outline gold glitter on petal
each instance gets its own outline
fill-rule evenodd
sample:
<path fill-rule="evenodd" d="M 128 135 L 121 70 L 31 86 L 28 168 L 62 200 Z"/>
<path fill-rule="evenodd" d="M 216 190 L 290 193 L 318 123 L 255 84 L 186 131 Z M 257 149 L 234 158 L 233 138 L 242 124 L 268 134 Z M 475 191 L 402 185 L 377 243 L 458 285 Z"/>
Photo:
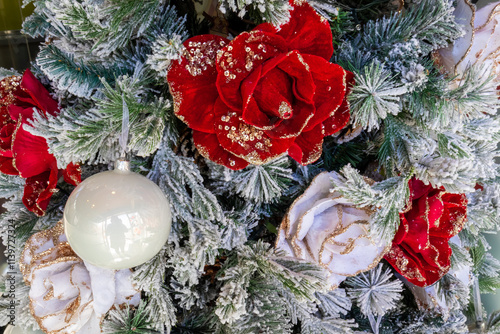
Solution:
<path fill-rule="evenodd" d="M 278 112 L 281 118 L 286 119 L 290 118 L 290 117 L 292 114 L 292 108 L 288 102 L 284 101 L 282 101 L 279 106 Z"/>
<path fill-rule="evenodd" d="M 392 244 L 384 247 L 379 247 L 371 237 L 369 232 L 370 222 L 366 219 L 357 219 L 345 226 L 344 217 L 346 208 L 359 210 L 360 218 L 364 216 L 365 210 L 357 207 L 351 203 L 347 203 L 335 202 L 335 200 L 344 198 L 331 192 L 325 193 L 322 198 L 311 197 L 316 199 L 310 208 L 306 208 L 305 212 L 301 213 L 292 223 L 290 216 L 291 211 L 298 203 L 298 201 L 306 197 L 314 196 L 309 190 L 317 180 L 323 173 L 315 177 L 309 187 L 301 196 L 296 199 L 288 210 L 279 229 L 284 231 L 285 242 L 287 242 L 295 256 L 302 259 L 308 258 L 304 252 L 305 251 L 322 267 L 326 269 L 329 273 L 345 277 L 354 276 L 360 273 L 374 268 L 391 248 Z M 332 263 L 335 254 L 341 255 L 340 259 L 349 259 L 341 257 L 352 253 L 356 247 L 357 241 L 363 239 L 367 239 L 377 250 L 376 254 L 371 254 L 375 257 L 366 267 L 358 270 L 354 273 L 341 273 L 335 272 L 335 263 Z M 322 240 L 314 241 L 321 243 L 314 246 L 314 253 L 309 246 L 308 233 L 300 240 L 305 245 L 299 244 L 298 234 L 304 234 L 303 225 L 306 216 L 314 220 L 318 204 L 324 205 L 322 212 L 333 209 L 326 214 L 335 216 L 331 216 L 332 223 L 336 226 L 325 227 L 325 231 L 319 232 Z M 339 236 L 347 232 L 351 228 L 360 228 L 360 231 L 355 233 L 351 236 L 340 239 L 335 239 Z M 334 245 L 341 248 L 325 255 L 327 245 Z M 283 237 L 280 232 L 279 240 L 276 244 L 277 249 L 282 241 Z M 321 188 L 317 190 L 323 194 L 326 188 Z M 374 210 L 368 210 L 368 214 L 372 214 Z M 356 212 L 349 212 L 350 215 L 356 215 Z M 325 223 L 329 218 L 322 218 Z M 325 202 L 324 199 L 330 200 L 331 202 Z M 313 227 L 316 222 L 312 221 Z M 296 229 L 292 226 L 296 224 Z M 332 232 L 326 232 L 327 229 Z M 336 288 L 333 285 L 331 289 Z"/>
<path fill-rule="evenodd" d="M 478 27 L 474 28 L 474 32 L 476 32 L 483 29 L 484 28 L 491 22 L 495 14 L 498 14 L 497 11 L 500 10 L 500 4 L 497 4 L 492 10 L 489 15 L 487 21 L 482 25 Z M 475 6 L 474 8 L 474 14 L 475 12 Z M 473 24 L 472 26 L 474 26 Z M 468 1 L 467 2 L 468 4 Z"/>
<path fill-rule="evenodd" d="M 471 40 L 467 50 L 460 60 L 455 64 L 453 71 L 456 76 L 457 74 L 457 70 L 458 66 L 462 63 L 469 54 L 472 48 L 474 41 L 475 37 L 475 33 L 474 24 L 476 12 L 475 5 L 474 5 L 468 0 L 464 0 L 465 4 L 471 8 L 472 12 L 472 14 L 470 22 L 470 27 L 472 28 L 471 35 Z"/>
<path fill-rule="evenodd" d="M 75 277 L 77 268 L 86 270 L 84 263 L 72 250 L 68 242 L 63 239 L 64 228 L 61 220 L 52 228 L 35 234 L 29 238 L 22 253 L 20 264 L 23 277 L 28 285 L 37 280 L 44 280 L 37 282 L 41 289 L 46 288 L 46 292 L 39 298 L 34 299 L 30 297 L 30 312 L 42 330 L 51 334 L 68 334 L 68 328 L 72 327 L 72 333 L 76 331 L 94 316 L 93 312 L 88 313 L 88 318 L 82 319 L 81 314 L 88 308 L 93 308 L 94 296 L 88 292 L 91 282 L 81 281 L 82 277 Z M 80 292 L 85 290 L 88 296 L 83 301 L 80 293 L 73 298 L 63 299 L 64 292 L 55 297 L 54 284 L 47 275 L 51 274 L 51 270 L 58 270 L 59 274 L 66 274 L 70 285 L 63 286 L 62 288 L 74 288 Z M 51 309 L 52 305 L 65 305 L 58 309 Z M 60 301 L 54 304 L 53 300 Z M 58 265 L 55 269 L 50 267 Z M 58 320 L 62 317 L 64 321 Z"/>
<path fill-rule="evenodd" d="M 4 95 L 0 90 L 0 107 L 6 107 L 11 104 L 15 102 L 17 99 L 13 93 L 17 90 L 20 85 L 22 80 L 22 76 L 11 76 L 0 80 L 0 87 L 3 91 Z"/>
<path fill-rule="evenodd" d="M 359 270 L 354 273 L 350 274 L 346 273 L 337 273 L 332 271 L 332 273 L 338 275 L 348 277 L 353 277 L 358 275 L 363 272 L 368 271 L 376 267 L 382 259 L 390 250 L 392 246 L 388 244 L 383 250 L 373 261 L 372 263 L 365 268 Z"/>

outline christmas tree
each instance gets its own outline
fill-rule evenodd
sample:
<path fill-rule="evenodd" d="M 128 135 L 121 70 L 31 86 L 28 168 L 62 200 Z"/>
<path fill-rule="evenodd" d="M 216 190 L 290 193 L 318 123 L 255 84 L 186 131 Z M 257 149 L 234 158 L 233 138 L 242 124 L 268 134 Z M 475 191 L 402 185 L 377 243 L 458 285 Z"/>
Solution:
<path fill-rule="evenodd" d="M 36 8 L 23 24 L 24 34 L 45 40 L 31 68 L 22 73 L 0 68 L 0 197 L 7 198 L 0 220 L 0 231 L 8 259 L 0 303 L 0 324 L 23 333 L 165 333 L 500 333 L 500 313 L 487 314 L 481 303 L 481 293 L 494 293 L 500 286 L 500 261 L 491 255 L 486 234 L 496 233 L 500 226 L 499 120 L 500 54 L 500 2 L 457 0 L 362 0 L 219 0 L 24 0 Z"/>

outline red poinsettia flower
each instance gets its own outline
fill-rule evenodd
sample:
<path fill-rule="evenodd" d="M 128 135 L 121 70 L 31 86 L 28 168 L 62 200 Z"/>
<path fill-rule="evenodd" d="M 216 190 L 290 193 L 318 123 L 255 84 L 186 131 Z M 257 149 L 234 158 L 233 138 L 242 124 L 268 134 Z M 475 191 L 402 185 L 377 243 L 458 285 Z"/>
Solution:
<path fill-rule="evenodd" d="M 29 210 L 40 216 L 44 214 L 50 199 L 56 187 L 59 176 L 63 175 L 66 182 L 75 185 L 82 181 L 79 166 L 71 164 L 64 170 L 59 170 L 54 156 L 48 152 L 48 146 L 46 140 L 42 137 L 33 135 L 24 129 L 23 125 L 30 120 L 35 112 L 41 112 L 46 115 L 55 115 L 60 111 L 57 102 L 51 98 L 50 94 L 28 69 L 21 78 L 16 76 L 6 78 L 0 81 L 0 172 L 11 175 L 18 175 L 26 179 L 26 184 L 24 189 L 23 202 Z"/>
<path fill-rule="evenodd" d="M 316 161 L 321 155 L 323 138 L 341 130 L 349 121 L 349 109 L 345 98 L 348 88 L 353 81 L 353 74 L 336 65 L 329 62 L 333 54 L 332 35 L 328 22 L 317 14 L 307 2 L 296 3 L 292 5 L 290 22 L 278 28 L 266 23 L 257 26 L 253 31 L 240 34 L 231 41 L 215 35 L 202 35 L 191 38 L 184 43 L 186 49 L 180 61 L 174 62 L 167 76 L 173 98 L 176 115 L 192 129 L 195 144 L 202 155 L 215 162 L 235 170 L 245 168 L 249 163 L 261 164 L 287 153 L 294 159 L 304 165 Z"/>
<path fill-rule="evenodd" d="M 398 272 L 412 283 L 421 287 L 433 284 L 448 272 L 450 265 L 451 249 L 448 243 L 449 239 L 458 234 L 461 230 L 466 219 L 467 199 L 465 194 L 454 194 L 446 192 L 442 187 L 438 189 L 434 188 L 430 185 L 426 185 L 421 181 L 414 178 L 409 181 L 410 193 L 410 201 L 405 211 L 400 214 L 400 225 L 393 241 L 391 250 L 384 257 Z"/>

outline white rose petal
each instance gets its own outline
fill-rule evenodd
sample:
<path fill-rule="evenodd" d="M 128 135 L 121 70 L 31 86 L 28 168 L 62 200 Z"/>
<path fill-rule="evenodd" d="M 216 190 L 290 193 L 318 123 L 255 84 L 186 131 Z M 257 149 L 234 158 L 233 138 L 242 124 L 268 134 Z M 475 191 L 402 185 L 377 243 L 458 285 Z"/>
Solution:
<path fill-rule="evenodd" d="M 347 276 L 354 276 L 375 266 L 381 259 L 387 250 L 387 245 L 378 240 L 373 240 L 369 235 L 369 226 L 370 212 L 356 207 L 338 193 L 329 191 L 332 187 L 331 178 L 339 177 L 335 172 L 319 174 L 312 182 L 309 188 L 294 202 L 286 215 L 280 228 L 276 247 L 288 255 L 314 262 L 326 268 L 330 273 L 329 282 L 332 287 L 337 287 Z"/>

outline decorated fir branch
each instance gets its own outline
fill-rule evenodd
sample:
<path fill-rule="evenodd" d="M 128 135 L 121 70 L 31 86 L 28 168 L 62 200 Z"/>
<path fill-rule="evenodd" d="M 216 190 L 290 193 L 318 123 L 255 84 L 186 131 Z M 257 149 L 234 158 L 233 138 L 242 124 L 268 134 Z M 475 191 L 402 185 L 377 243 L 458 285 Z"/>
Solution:
<path fill-rule="evenodd" d="M 500 285 L 500 261 L 492 256 L 484 234 L 498 231 L 500 190 L 497 164 L 500 123 L 498 116 L 498 36 L 499 3 L 473 5 L 467 0 L 400 1 L 302 0 L 280 1 L 207 0 L 199 1 L 31 0 L 36 9 L 23 25 L 25 34 L 46 39 L 30 69 L 23 73 L 0 68 L 0 196 L 6 198 L 0 231 L 9 261 L 0 299 L 0 325 L 10 324 L 7 331 L 86 334 L 105 333 L 497 333 L 500 325 L 498 314 L 485 315 L 479 293 L 493 293 Z"/>

